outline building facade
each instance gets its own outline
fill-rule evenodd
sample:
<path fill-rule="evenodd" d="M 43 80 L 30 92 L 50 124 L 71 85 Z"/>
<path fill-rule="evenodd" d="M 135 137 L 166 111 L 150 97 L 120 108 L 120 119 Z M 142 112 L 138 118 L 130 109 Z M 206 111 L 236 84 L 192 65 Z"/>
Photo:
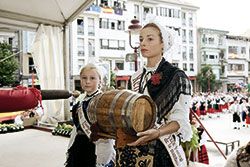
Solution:
<path fill-rule="evenodd" d="M 228 35 L 228 31 L 219 30 L 206 28 L 198 28 L 198 58 L 199 70 L 206 65 L 210 65 L 215 75 L 218 82 L 221 82 L 222 86 L 220 91 L 225 92 L 230 91 L 234 91 L 238 89 L 244 88 L 248 84 L 249 64 L 249 43 L 250 39 L 246 37 Z"/>
<path fill-rule="evenodd" d="M 73 22 L 71 27 L 72 41 L 71 59 L 72 81 L 73 88 L 79 86 L 79 71 L 81 67 L 90 62 L 102 64 L 107 71 L 107 78 L 109 78 L 111 70 L 115 72 L 116 76 L 117 87 L 123 87 L 127 88 L 128 80 L 135 70 L 135 61 L 126 61 L 126 55 L 135 51 L 129 45 L 129 33 L 128 26 L 132 23 L 130 22 L 135 16 L 143 27 L 150 19 L 160 20 L 160 23 L 170 29 L 175 38 L 175 45 L 166 57 L 169 62 L 178 67 L 184 70 L 191 80 L 194 88 L 196 90 L 197 61 L 197 37 L 196 12 L 199 8 L 179 0 L 172 0 L 164 1 L 160 0 L 152 1 L 146 0 L 142 1 L 130 0 L 119 1 L 113 0 L 97 0 L 77 19 Z M 132 34 L 131 40 L 132 46 L 138 46 L 138 36 Z M 139 54 L 138 61 L 138 66 L 139 68 L 143 66 L 145 62 L 143 58 Z M 107 85 L 110 80 L 107 79 Z"/>
<path fill-rule="evenodd" d="M 228 63 L 226 73 L 228 81 L 227 84 L 227 88 L 228 90 L 232 90 L 239 89 L 246 86 L 249 82 L 248 78 L 250 69 L 249 70 L 250 53 L 249 55 L 250 43 L 250 38 L 239 36 L 226 35 L 227 42 L 226 47 L 227 45 L 227 53 Z"/>
<path fill-rule="evenodd" d="M 226 38 L 226 34 L 230 33 L 227 31 L 213 29 L 205 28 L 199 28 L 198 31 L 198 57 L 199 57 L 198 61 L 199 66 L 199 70 L 206 65 L 210 65 L 212 69 L 213 73 L 216 77 L 216 80 L 221 82 L 222 88 L 225 91 L 227 88 L 227 59 L 227 53 Z"/>

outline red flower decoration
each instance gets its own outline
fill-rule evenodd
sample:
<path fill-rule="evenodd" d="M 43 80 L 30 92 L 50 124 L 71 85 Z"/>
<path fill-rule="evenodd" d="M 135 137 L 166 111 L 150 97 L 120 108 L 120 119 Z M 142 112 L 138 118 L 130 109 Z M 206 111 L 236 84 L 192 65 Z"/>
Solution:
<path fill-rule="evenodd" d="M 160 83 L 160 79 L 161 81 L 162 77 L 160 73 L 156 73 L 152 75 L 151 78 L 151 83 L 154 85 L 159 85 Z"/>

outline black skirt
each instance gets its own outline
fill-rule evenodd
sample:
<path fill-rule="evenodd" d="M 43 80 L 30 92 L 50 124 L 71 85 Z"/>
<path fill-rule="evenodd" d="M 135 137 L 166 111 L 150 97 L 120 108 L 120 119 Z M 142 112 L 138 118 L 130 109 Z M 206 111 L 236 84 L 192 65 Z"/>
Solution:
<path fill-rule="evenodd" d="M 233 122 L 241 122 L 240 117 L 236 112 L 234 113 L 233 114 Z"/>
<path fill-rule="evenodd" d="M 77 134 L 75 138 L 75 140 L 73 144 L 68 150 L 67 155 L 67 159 L 65 165 L 67 167 L 96 167 L 96 161 L 95 148 L 95 144 L 89 141 L 89 138 L 85 135 L 81 135 Z"/>

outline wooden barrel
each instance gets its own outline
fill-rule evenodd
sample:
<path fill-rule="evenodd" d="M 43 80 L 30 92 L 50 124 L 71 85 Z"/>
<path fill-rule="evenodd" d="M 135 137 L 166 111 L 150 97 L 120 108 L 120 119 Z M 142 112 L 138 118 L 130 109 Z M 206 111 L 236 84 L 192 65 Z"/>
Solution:
<path fill-rule="evenodd" d="M 100 94 L 94 97 L 90 102 L 88 106 L 88 116 L 91 123 L 97 123 L 99 127 L 103 132 L 115 137 L 117 129 L 123 129 L 125 133 L 129 134 L 134 136 L 138 132 L 144 131 L 152 127 L 153 127 L 156 117 L 156 108 L 155 104 L 149 96 L 144 95 L 140 94 L 127 90 L 111 90 L 113 91 L 108 91 Z"/>

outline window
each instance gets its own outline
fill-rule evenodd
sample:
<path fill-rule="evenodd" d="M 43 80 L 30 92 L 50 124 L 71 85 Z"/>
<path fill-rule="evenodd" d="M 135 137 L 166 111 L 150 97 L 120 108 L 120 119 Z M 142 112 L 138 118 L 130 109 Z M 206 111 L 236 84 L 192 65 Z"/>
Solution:
<path fill-rule="evenodd" d="M 173 17 L 174 11 L 174 9 L 169 9 L 168 12 L 169 10 L 168 15 L 169 17 Z"/>
<path fill-rule="evenodd" d="M 241 54 L 246 54 L 246 47 L 241 47 Z"/>
<path fill-rule="evenodd" d="M 113 30 L 115 30 L 115 24 L 116 20 L 111 20 L 110 23 L 110 28 Z"/>
<path fill-rule="evenodd" d="M 223 39 L 220 35 L 218 43 L 219 45 L 223 45 Z"/>
<path fill-rule="evenodd" d="M 121 50 L 125 50 L 125 42 L 124 40 L 120 40 L 106 39 L 100 39 L 100 45 L 101 49 L 106 49 Z"/>
<path fill-rule="evenodd" d="M 174 9 L 174 18 L 179 18 L 180 16 L 179 17 L 180 13 L 180 10 Z"/>
<path fill-rule="evenodd" d="M 229 46 L 228 50 L 229 54 L 233 54 L 231 53 L 236 54 L 237 54 L 237 46 Z"/>
<path fill-rule="evenodd" d="M 204 63 L 206 61 L 207 57 L 206 52 L 202 52 L 202 56 Z"/>
<path fill-rule="evenodd" d="M 105 18 L 100 18 L 99 23 L 99 27 L 101 28 L 108 29 L 109 27 L 108 23 L 109 25 L 109 20 Z"/>
<path fill-rule="evenodd" d="M 143 19 L 145 20 L 148 13 L 151 13 L 152 15 L 153 11 L 153 8 L 149 7 L 143 7 Z"/>
<path fill-rule="evenodd" d="M 182 31 L 182 42 L 185 43 L 186 43 L 186 30 L 184 28 Z"/>
<path fill-rule="evenodd" d="M 205 34 L 203 34 L 202 37 L 202 41 L 205 45 L 207 43 L 207 39 Z"/>
<path fill-rule="evenodd" d="M 193 43 L 193 30 L 189 30 L 189 43 Z"/>
<path fill-rule="evenodd" d="M 228 64 L 228 71 L 233 71 L 233 64 Z"/>
<path fill-rule="evenodd" d="M 194 14 L 190 13 L 189 20 L 188 20 L 190 28 L 191 27 L 193 27 L 193 15 Z"/>
<path fill-rule="evenodd" d="M 210 37 L 208 39 L 209 44 L 214 44 L 214 38 Z"/>
<path fill-rule="evenodd" d="M 118 49 L 121 50 L 125 50 L 125 41 L 121 40 L 119 41 L 118 42 Z"/>
<path fill-rule="evenodd" d="M 187 48 L 188 47 L 184 46 L 183 46 L 182 50 L 183 48 L 182 52 L 182 56 L 183 60 L 187 60 Z"/>
<path fill-rule="evenodd" d="M 139 18 L 140 14 L 139 16 L 140 12 L 139 9 L 139 5 L 134 5 L 134 17 L 135 15 L 137 19 L 140 20 L 140 16 Z"/>
<path fill-rule="evenodd" d="M 187 71 L 187 64 L 185 63 L 183 63 L 183 70 L 186 71 Z"/>
<path fill-rule="evenodd" d="M 194 64 L 192 63 L 190 63 L 190 71 L 194 71 Z"/>
<path fill-rule="evenodd" d="M 118 41 L 116 40 L 109 40 L 109 49 L 117 49 L 118 47 Z"/>
<path fill-rule="evenodd" d="M 94 18 L 88 18 L 88 35 L 94 36 L 95 35 L 94 22 Z"/>
<path fill-rule="evenodd" d="M 89 57 L 94 57 L 95 55 L 95 43 L 94 39 L 89 39 L 88 41 L 88 45 Z"/>
<path fill-rule="evenodd" d="M 85 64 L 85 60 L 83 59 L 78 59 L 78 71 L 82 70 L 81 69 Z"/>
<path fill-rule="evenodd" d="M 100 39 L 101 49 L 108 49 L 108 40 L 106 39 Z"/>
<path fill-rule="evenodd" d="M 124 70 L 124 61 L 120 60 L 116 60 L 115 62 L 115 66 L 120 70 Z"/>
<path fill-rule="evenodd" d="M 84 23 L 83 19 L 77 19 L 77 33 L 80 35 L 84 35 Z"/>
<path fill-rule="evenodd" d="M 182 25 L 185 26 L 186 24 L 186 13 L 184 12 L 182 12 Z"/>
<path fill-rule="evenodd" d="M 194 47 L 190 46 L 189 51 L 189 57 L 190 61 L 193 61 L 194 60 L 193 49 L 193 48 Z"/>
<path fill-rule="evenodd" d="M 78 38 L 77 41 L 78 55 L 79 56 L 84 56 L 85 55 L 84 52 L 84 39 L 82 38 Z"/>
<path fill-rule="evenodd" d="M 108 6 L 108 0 L 101 0 L 101 6 Z"/>
<path fill-rule="evenodd" d="M 209 55 L 209 59 L 215 59 L 215 55 Z"/>
<path fill-rule="evenodd" d="M 165 17 L 169 16 L 168 13 L 169 9 L 167 8 L 162 8 L 163 12 L 162 11 L 162 16 L 166 16 Z"/>
<path fill-rule="evenodd" d="M 118 19 L 117 29 L 120 30 L 125 30 L 125 22 L 123 21 L 119 21 Z"/>
<path fill-rule="evenodd" d="M 36 71 L 33 59 L 34 58 L 30 57 L 28 59 L 29 73 L 30 74 L 34 72 L 35 74 L 36 72 Z"/>
<path fill-rule="evenodd" d="M 244 71 L 244 64 L 239 64 L 235 65 L 235 70 L 238 71 Z"/>

